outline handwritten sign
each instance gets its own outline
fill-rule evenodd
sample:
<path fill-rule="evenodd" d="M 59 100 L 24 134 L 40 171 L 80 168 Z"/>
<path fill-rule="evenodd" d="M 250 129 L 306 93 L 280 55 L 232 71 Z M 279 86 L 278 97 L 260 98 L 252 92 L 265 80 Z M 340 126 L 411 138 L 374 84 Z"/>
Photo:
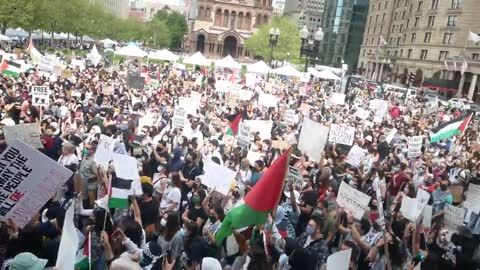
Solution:
<path fill-rule="evenodd" d="M 363 217 L 364 213 L 368 208 L 371 197 L 355 189 L 347 184 L 346 182 L 342 181 L 339 189 L 338 194 L 336 201 L 339 206 L 343 207 L 346 211 L 351 213 L 356 219 L 360 219 Z"/>
<path fill-rule="evenodd" d="M 355 128 L 347 126 L 335 124 L 332 124 L 330 128 L 329 138 L 329 142 L 340 144 L 348 145 L 352 145 L 355 134 Z"/>
<path fill-rule="evenodd" d="M 357 109 L 354 115 L 359 118 L 364 120 L 367 119 L 370 113 L 369 111 L 361 108 L 357 108 Z"/>
<path fill-rule="evenodd" d="M 100 165 L 104 167 L 107 167 L 112 159 L 114 147 L 115 145 L 115 140 L 105 135 L 101 134 L 97 148 L 95 152 L 94 161 L 98 163 Z"/>
<path fill-rule="evenodd" d="M 127 78 L 127 83 L 128 87 L 133 88 L 131 89 L 143 90 L 145 85 L 145 78 L 143 77 L 142 76 L 129 74 Z"/>
<path fill-rule="evenodd" d="M 204 165 L 204 170 L 205 174 L 202 178 L 202 184 L 210 188 L 215 188 L 215 190 L 226 196 L 230 188 L 232 182 L 235 178 L 236 172 L 229 169 L 223 166 L 211 161 L 207 161 Z"/>
<path fill-rule="evenodd" d="M 32 104 L 35 106 L 43 106 L 48 107 L 49 103 L 49 97 L 48 88 L 45 86 L 32 86 Z"/>
<path fill-rule="evenodd" d="M 321 158 L 321 154 L 324 150 L 328 135 L 329 129 L 319 123 L 313 121 L 305 117 L 302 127 L 299 139 L 299 143 L 298 148 L 310 158 L 310 159 L 318 162 Z"/>
<path fill-rule="evenodd" d="M 3 130 L 4 134 L 7 144 L 12 143 L 16 139 L 20 140 L 34 148 L 43 148 L 43 144 L 41 143 L 40 136 L 40 123 L 35 123 L 27 124 L 23 124 L 12 126 L 4 126 Z"/>
<path fill-rule="evenodd" d="M 286 123 L 290 125 L 294 125 L 298 123 L 298 116 L 295 112 L 294 110 L 286 110 L 284 115 L 284 119 Z"/>
<path fill-rule="evenodd" d="M 360 166 L 362 161 L 365 157 L 367 154 L 367 150 L 360 147 L 356 145 L 354 145 L 350 150 L 347 156 L 346 162 L 351 165 L 355 167 L 359 167 Z"/>
<path fill-rule="evenodd" d="M 465 214 L 465 210 L 464 208 L 456 207 L 452 205 L 446 204 L 444 210 L 444 222 L 445 226 L 451 230 L 449 233 L 458 232 L 458 227 L 463 225 L 464 216 Z"/>
<path fill-rule="evenodd" d="M 276 96 L 269 94 L 264 93 L 260 93 L 259 96 L 258 105 L 263 106 L 268 108 L 271 107 L 276 107 L 278 103 L 278 100 Z"/>
<path fill-rule="evenodd" d="M 250 127 L 242 122 L 239 126 L 238 139 L 238 145 L 243 148 L 245 149 L 249 149 L 250 143 Z"/>
<path fill-rule="evenodd" d="M 249 126 L 252 133 L 254 133 L 258 132 L 260 137 L 262 140 L 271 138 L 271 133 L 273 125 L 273 122 L 270 120 L 247 120 L 246 119 L 245 124 Z"/>
<path fill-rule="evenodd" d="M 182 107 L 177 107 L 179 106 L 175 107 L 174 114 L 172 120 L 172 126 L 175 128 L 183 129 L 185 124 L 186 114 L 186 110 Z"/>
<path fill-rule="evenodd" d="M 28 145 L 19 140 L 13 140 L 0 156 L 0 220 L 5 221 L 10 218 L 15 221 L 20 228 L 23 228 L 40 209 L 71 176 L 72 172 Z"/>
<path fill-rule="evenodd" d="M 420 156 L 421 154 L 421 150 L 423 139 L 423 137 L 421 136 L 413 136 L 409 137 L 407 142 L 408 156 L 410 158 L 415 158 Z"/>

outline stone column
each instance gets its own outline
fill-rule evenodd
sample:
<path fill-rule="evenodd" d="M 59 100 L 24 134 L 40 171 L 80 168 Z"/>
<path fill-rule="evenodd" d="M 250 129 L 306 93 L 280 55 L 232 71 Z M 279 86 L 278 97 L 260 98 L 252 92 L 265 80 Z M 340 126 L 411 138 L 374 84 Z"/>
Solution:
<path fill-rule="evenodd" d="M 365 77 L 368 78 L 370 71 L 370 67 L 371 63 L 369 62 L 367 62 L 366 67 L 365 73 Z"/>
<path fill-rule="evenodd" d="M 458 89 L 457 93 L 457 97 L 460 98 L 462 97 L 464 85 L 465 79 L 465 74 L 466 73 L 462 74 Z"/>
<path fill-rule="evenodd" d="M 374 63 L 375 65 L 375 67 L 371 76 L 371 80 L 374 81 L 376 81 L 376 79 L 378 71 L 379 64 L 378 63 Z"/>
<path fill-rule="evenodd" d="M 381 63 L 380 64 L 380 69 L 379 76 L 378 80 L 381 82 L 383 82 L 383 73 L 385 64 Z"/>
<path fill-rule="evenodd" d="M 454 78 L 455 72 L 453 71 L 448 71 L 448 80 L 453 80 Z"/>
<path fill-rule="evenodd" d="M 470 86 L 468 94 L 468 99 L 471 101 L 472 100 L 474 95 L 475 89 L 477 82 L 478 76 L 477 74 L 473 74 L 473 75 Z"/>

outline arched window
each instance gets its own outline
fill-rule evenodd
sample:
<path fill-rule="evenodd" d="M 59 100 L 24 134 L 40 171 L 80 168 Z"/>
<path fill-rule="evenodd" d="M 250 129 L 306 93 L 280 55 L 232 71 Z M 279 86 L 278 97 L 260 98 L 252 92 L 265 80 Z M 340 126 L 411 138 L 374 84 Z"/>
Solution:
<path fill-rule="evenodd" d="M 199 9 L 197 16 L 198 14 L 198 17 L 203 17 L 204 15 L 204 7 L 200 6 Z"/>
<path fill-rule="evenodd" d="M 229 15 L 231 16 L 230 21 L 230 28 L 235 28 L 236 24 L 236 13 L 235 11 L 231 11 L 233 12 Z"/>
<path fill-rule="evenodd" d="M 255 24 L 257 26 L 261 25 L 262 21 L 262 15 L 258 14 L 257 13 Z"/>
<path fill-rule="evenodd" d="M 244 29 L 244 27 L 243 22 L 244 24 L 243 17 L 244 17 L 243 12 L 239 12 L 237 20 L 237 28 L 240 29 Z"/>
<path fill-rule="evenodd" d="M 229 10 L 224 10 L 223 17 L 223 22 L 222 26 L 224 27 L 228 27 L 229 25 Z"/>
<path fill-rule="evenodd" d="M 215 13 L 214 24 L 216 26 L 221 26 L 222 24 L 222 13 L 221 9 L 217 9 Z"/>
<path fill-rule="evenodd" d="M 268 15 L 264 15 L 263 20 L 263 24 L 267 24 L 268 22 Z"/>
<path fill-rule="evenodd" d="M 251 15 L 250 13 L 246 13 L 245 18 L 244 29 L 246 30 L 250 30 L 251 28 L 252 20 Z"/>
<path fill-rule="evenodd" d="M 205 12 L 205 14 L 206 12 L 205 17 L 211 18 L 211 11 L 210 7 L 207 7 Z"/>

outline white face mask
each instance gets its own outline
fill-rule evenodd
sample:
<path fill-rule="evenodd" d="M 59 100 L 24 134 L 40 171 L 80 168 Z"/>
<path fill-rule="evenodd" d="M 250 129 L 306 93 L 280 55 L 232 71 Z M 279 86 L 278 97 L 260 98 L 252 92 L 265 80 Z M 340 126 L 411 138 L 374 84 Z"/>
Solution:
<path fill-rule="evenodd" d="M 160 224 L 162 227 L 166 227 L 167 221 L 163 218 L 162 217 Z"/>

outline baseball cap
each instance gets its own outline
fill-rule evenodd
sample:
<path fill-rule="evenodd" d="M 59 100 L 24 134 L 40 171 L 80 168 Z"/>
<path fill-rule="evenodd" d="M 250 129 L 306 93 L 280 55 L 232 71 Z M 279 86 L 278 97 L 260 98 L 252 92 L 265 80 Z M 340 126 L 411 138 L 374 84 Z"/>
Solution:
<path fill-rule="evenodd" d="M 23 252 L 25 253 L 21 253 L 14 257 L 13 261 L 10 265 L 10 269 L 13 270 L 43 270 L 47 264 L 47 260 L 45 259 L 41 259 L 29 252 Z"/>

